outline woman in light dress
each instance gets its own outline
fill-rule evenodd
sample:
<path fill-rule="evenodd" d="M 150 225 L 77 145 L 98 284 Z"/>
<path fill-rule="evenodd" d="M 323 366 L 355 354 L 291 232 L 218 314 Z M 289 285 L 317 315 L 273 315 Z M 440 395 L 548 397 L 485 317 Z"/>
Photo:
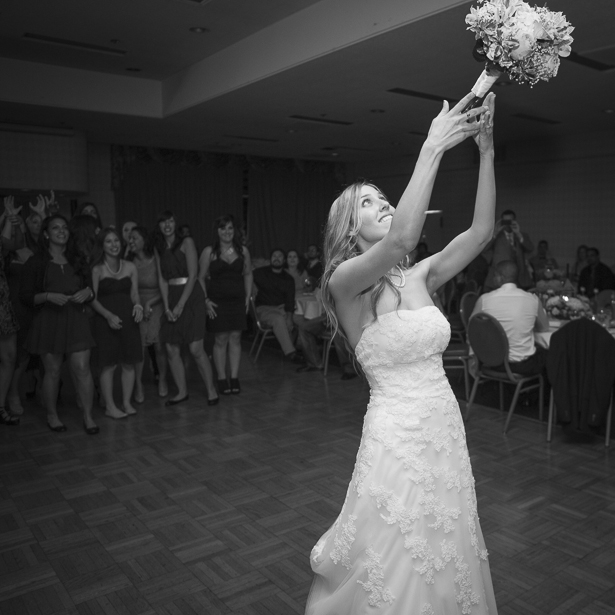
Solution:
<path fill-rule="evenodd" d="M 348 187 L 332 205 L 325 235 L 325 269 L 322 286 L 325 305 L 335 330 L 347 340 L 368 378 L 371 392 L 355 468 L 340 515 L 312 550 L 311 563 L 316 576 L 307 604 L 307 615 L 382 613 L 388 615 L 467 615 L 497 613 L 485 545 L 479 525 L 472 472 L 459 408 L 442 367 L 441 354 L 450 339 L 449 323 L 433 303 L 431 295 L 477 256 L 492 236 L 495 202 L 493 128 L 494 97 L 491 93 L 481 108 L 461 112 L 474 95 L 469 94 L 450 110 L 447 102 L 433 122 L 410 181 L 395 210 L 377 187 L 362 182 Z M 441 251 L 410 267 L 408 256 L 419 241 L 438 167 L 444 152 L 471 136 L 476 140 L 481 157 L 473 224 Z"/>

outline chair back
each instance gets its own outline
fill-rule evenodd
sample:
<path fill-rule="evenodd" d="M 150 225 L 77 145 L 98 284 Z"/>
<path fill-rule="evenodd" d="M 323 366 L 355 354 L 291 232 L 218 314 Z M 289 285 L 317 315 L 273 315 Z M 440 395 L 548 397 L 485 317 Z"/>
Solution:
<path fill-rule="evenodd" d="M 474 308 L 478 299 L 478 293 L 473 291 L 469 291 L 464 293 L 460 301 L 459 311 L 461 320 L 465 330 L 467 330 L 468 326 L 468 322 Z"/>
<path fill-rule="evenodd" d="M 471 317 L 468 324 L 468 335 L 469 343 L 480 363 L 487 367 L 496 367 L 502 365 L 506 367 L 508 373 L 508 359 L 509 345 L 507 336 L 501 324 L 492 316 L 484 312 L 478 312 Z"/>
<path fill-rule="evenodd" d="M 611 305 L 611 301 L 615 296 L 615 290 L 610 289 L 606 289 L 599 292 L 595 299 L 596 306 L 597 310 L 599 310 Z"/>
<path fill-rule="evenodd" d="M 253 319 L 258 329 L 262 332 L 268 328 L 263 326 L 258 316 L 256 308 L 255 301 L 253 296 L 251 296 L 249 301 L 250 305 L 250 312 Z"/>

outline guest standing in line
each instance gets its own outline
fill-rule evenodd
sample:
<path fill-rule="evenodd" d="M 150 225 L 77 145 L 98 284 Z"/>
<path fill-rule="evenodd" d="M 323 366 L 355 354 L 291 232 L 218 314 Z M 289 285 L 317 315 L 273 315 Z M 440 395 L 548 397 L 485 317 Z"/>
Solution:
<path fill-rule="evenodd" d="M 194 242 L 191 237 L 181 237 L 176 234 L 176 224 L 173 212 L 166 210 L 159 216 L 154 243 L 159 265 L 159 282 L 165 315 L 160 330 L 160 341 L 166 345 L 170 369 L 178 389 L 175 396 L 166 401 L 165 405 L 173 406 L 189 399 L 185 370 L 180 351 L 182 345 L 187 344 L 207 390 L 207 402 L 211 407 L 220 401 L 213 380 L 213 374 L 210 362 L 204 349 L 203 341 L 206 325 L 206 302 L 202 285 L 198 281 L 198 258 Z"/>
<path fill-rule="evenodd" d="M 47 413 L 47 424 L 53 432 L 64 432 L 68 429 L 60 420 L 57 413 L 58 388 L 62 363 L 67 356 L 76 386 L 78 402 L 83 412 L 83 423 L 86 433 L 93 435 L 100 431 L 92 419 L 93 382 L 90 367 L 90 352 L 95 343 L 90 330 L 89 318 L 85 310 L 85 304 L 95 296 L 89 285 L 89 272 L 78 266 L 74 248 L 69 237 L 68 221 L 63 216 L 56 214 L 43 220 L 40 238 L 40 250 L 26 262 L 19 294 L 21 302 L 37 309 L 26 343 L 26 350 L 32 354 L 40 355 L 45 370 L 42 387 L 42 394 Z"/>
<path fill-rule="evenodd" d="M 23 237 L 19 228 L 20 220 L 18 214 L 22 207 L 15 209 L 13 196 L 4 197 L 4 211 L 0 219 L 0 226 L 2 230 L 0 238 L 0 247 L 2 254 L 2 263 L 0 263 L 0 423 L 9 426 L 14 426 L 20 423 L 18 407 L 14 415 L 6 407 L 6 399 L 14 373 L 17 355 L 17 334 L 19 330 L 19 324 L 10 297 L 10 291 L 4 271 L 4 257 L 10 252 L 23 246 Z"/>
<path fill-rule="evenodd" d="M 141 339 L 143 346 L 147 348 L 154 347 L 155 351 L 155 363 L 157 367 L 157 375 L 158 395 L 165 398 L 168 394 L 167 373 L 167 358 L 165 350 L 160 342 L 159 336 L 163 312 L 162 297 L 160 292 L 158 267 L 150 235 L 145 227 L 135 226 L 132 230 L 129 237 L 129 256 L 136 267 L 138 276 L 138 287 L 140 302 L 143 307 L 143 318 L 140 323 Z M 140 361 L 136 366 L 136 375 L 134 400 L 141 404 L 144 400 L 144 393 L 142 377 L 144 362 Z"/>
<path fill-rule="evenodd" d="M 89 202 L 85 202 L 78 205 L 78 206 L 73 217 L 80 215 L 86 215 L 92 217 L 96 222 L 96 233 L 100 232 L 104 228 L 102 220 L 100 215 L 98 209 L 94 203 Z"/>
<path fill-rule="evenodd" d="M 105 414 L 110 418 L 119 419 L 137 413 L 131 402 L 135 380 L 135 365 L 143 360 L 140 331 L 138 324 L 143 316 L 143 308 L 139 301 L 137 268 L 133 263 L 122 259 L 123 247 L 118 233 L 112 227 L 101 231 L 97 237 L 96 254 L 94 258 L 92 272 L 92 283 L 95 296 L 92 305 L 96 315 L 93 321 L 93 331 L 97 346 L 97 356 L 100 373 L 100 388 L 105 404 Z M 123 409 L 118 408 L 113 398 L 113 380 L 116 366 L 121 364 L 122 403 Z"/>
<path fill-rule="evenodd" d="M 236 229 L 235 220 L 232 215 L 224 215 L 215 220 L 215 235 L 213 245 L 204 248 L 199 261 L 199 279 L 206 292 L 206 302 L 208 319 L 207 328 L 215 337 L 213 352 L 213 357 L 218 379 L 218 391 L 223 394 L 240 394 L 240 383 L 238 377 L 241 354 L 241 335 L 247 325 L 246 315 L 252 290 L 253 276 L 249 250 L 240 242 L 240 236 Z M 227 348 L 231 374 L 227 376 Z"/>

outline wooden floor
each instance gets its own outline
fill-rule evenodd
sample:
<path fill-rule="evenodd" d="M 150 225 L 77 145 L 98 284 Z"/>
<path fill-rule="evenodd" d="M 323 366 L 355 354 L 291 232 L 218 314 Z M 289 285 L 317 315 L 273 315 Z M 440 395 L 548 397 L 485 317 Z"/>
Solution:
<path fill-rule="evenodd" d="M 335 518 L 343 502 L 359 442 L 368 386 L 359 379 L 343 382 L 335 366 L 325 380 L 320 373 L 295 374 L 295 366 L 282 362 L 278 351 L 265 349 L 256 368 L 244 357 L 241 395 L 224 397 L 218 407 L 206 407 L 202 388 L 193 378 L 190 401 L 174 410 L 166 409 L 149 385 L 149 398 L 137 416 L 121 421 L 107 420 L 99 409 L 100 436 L 86 436 L 68 394 L 60 413 L 70 430 L 56 435 L 46 428 L 44 410 L 31 401 L 19 428 L 0 427 L 0 611 L 1 615 L 102 614 L 206 614 L 281 615 L 302 613 L 312 577 L 309 565 L 310 549 Z M 477 408 L 466 428 L 477 486 L 481 524 L 488 548 L 500 615 L 613 615 L 615 600 L 615 462 L 602 442 L 567 443 L 558 429 L 551 445 L 545 442 L 546 426 L 523 416 L 515 417 L 507 436 L 501 435 L 502 417 L 498 410 Z"/>

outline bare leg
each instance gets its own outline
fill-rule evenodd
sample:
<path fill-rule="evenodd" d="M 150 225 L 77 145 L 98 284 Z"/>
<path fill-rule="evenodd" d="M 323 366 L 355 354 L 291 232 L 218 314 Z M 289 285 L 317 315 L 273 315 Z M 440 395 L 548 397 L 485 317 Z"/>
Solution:
<path fill-rule="evenodd" d="M 180 350 L 180 346 L 175 344 L 166 344 L 168 359 L 168 364 L 179 392 L 169 401 L 176 401 L 184 398 L 187 394 L 186 376 L 183 362 Z"/>
<path fill-rule="evenodd" d="M 144 391 L 143 386 L 142 377 L 144 366 L 144 361 L 140 361 L 134 365 L 135 371 L 134 396 L 135 402 L 140 403 L 144 402 Z"/>
<path fill-rule="evenodd" d="M 126 414 L 131 415 L 136 414 L 136 409 L 130 404 L 135 382 L 135 366 L 131 364 L 122 364 L 121 380 L 122 382 L 123 409 Z"/>
<path fill-rule="evenodd" d="M 211 365 L 203 346 L 203 339 L 189 343 L 190 351 L 198 368 L 200 374 L 206 386 L 208 394 L 208 400 L 212 400 L 218 397 L 213 380 L 213 374 Z"/>
<path fill-rule="evenodd" d="M 102 367 L 100 371 L 100 385 L 101 391 L 105 404 L 105 415 L 117 419 L 128 417 L 127 414 L 120 410 L 116 405 L 113 398 L 113 379 L 116 365 Z"/>
<path fill-rule="evenodd" d="M 23 415 L 24 410 L 19 393 L 19 387 L 22 376 L 25 372 L 30 359 L 30 356 L 26 353 L 17 364 L 14 371 L 7 396 L 7 400 L 12 414 L 18 416 Z"/>
<path fill-rule="evenodd" d="M 89 429 L 97 426 L 92 417 L 93 398 L 94 390 L 94 383 L 90 367 L 90 349 L 70 354 L 70 365 L 76 389 L 77 396 L 84 414 L 84 426 Z"/>
<path fill-rule="evenodd" d="M 217 374 L 218 380 L 226 380 L 226 351 L 229 340 L 229 333 L 225 332 L 215 333 L 215 338 L 213 350 L 213 359 Z"/>
<path fill-rule="evenodd" d="M 161 343 L 157 342 L 154 346 L 157 365 L 158 367 L 158 395 L 165 398 L 168 394 L 168 384 L 167 380 L 168 368 L 168 364 L 167 355 L 163 346 Z"/>
<path fill-rule="evenodd" d="M 57 413 L 57 406 L 58 390 L 60 375 L 63 359 L 62 355 L 52 354 L 45 354 L 41 356 L 44 367 L 44 374 L 42 388 L 43 401 L 47 412 L 47 421 L 50 427 L 54 428 L 63 425 L 59 419 Z"/>
<path fill-rule="evenodd" d="M 241 331 L 231 331 L 229 337 L 229 359 L 231 371 L 231 378 L 236 379 L 238 378 L 238 374 L 241 356 Z"/>

